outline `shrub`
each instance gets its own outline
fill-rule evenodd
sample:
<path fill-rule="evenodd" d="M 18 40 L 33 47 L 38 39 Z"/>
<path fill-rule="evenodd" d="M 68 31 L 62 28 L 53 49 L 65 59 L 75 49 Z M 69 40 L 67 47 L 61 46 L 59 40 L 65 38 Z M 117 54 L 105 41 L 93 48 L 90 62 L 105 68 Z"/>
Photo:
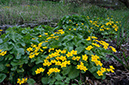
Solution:
<path fill-rule="evenodd" d="M 86 73 L 88 73 L 92 74 L 89 76 L 92 76 L 98 79 L 105 79 L 106 77 L 106 73 L 109 72 L 114 72 L 114 68 L 113 66 L 109 66 L 109 68 L 105 68 L 105 67 L 101 61 L 103 60 L 107 60 L 106 55 L 116 51 L 114 47 L 111 46 L 106 42 L 96 37 L 99 34 L 103 36 L 102 33 L 95 29 L 96 28 L 92 29 L 90 28 L 94 26 L 90 21 L 89 17 L 73 15 L 74 16 L 66 16 L 62 18 L 57 27 L 54 28 L 47 26 L 42 25 L 33 29 L 27 28 L 22 28 L 16 27 L 7 29 L 5 34 L 1 35 L 1 40 L 0 46 L 2 50 L 0 52 L 6 52 L 7 50 L 7 54 L 2 55 L 0 59 L 1 75 L 1 83 L 5 78 L 10 80 L 11 82 L 15 84 L 16 82 L 20 84 L 24 83 L 28 82 L 27 83 L 31 84 L 35 83 L 33 76 L 40 76 L 41 82 L 44 84 L 49 84 L 51 85 L 56 84 L 60 84 L 79 83 L 74 81 L 75 79 L 81 82 L 85 77 L 85 75 L 89 75 Z M 28 76 L 32 77 L 27 80 Z M 108 22 L 106 22 L 102 21 L 104 24 Z M 94 30 L 98 31 L 99 32 L 94 32 Z M 112 50 L 107 50 L 110 48 Z M 16 80 L 18 77 L 18 81 Z M 78 77 L 81 76 L 82 78 Z"/>

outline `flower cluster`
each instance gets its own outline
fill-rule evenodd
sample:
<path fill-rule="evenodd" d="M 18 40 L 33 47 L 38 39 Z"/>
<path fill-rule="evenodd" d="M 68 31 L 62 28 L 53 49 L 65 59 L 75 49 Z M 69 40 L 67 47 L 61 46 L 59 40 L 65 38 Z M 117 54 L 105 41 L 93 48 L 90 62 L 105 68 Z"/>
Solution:
<path fill-rule="evenodd" d="M 45 69 L 41 68 L 37 69 L 35 72 L 36 74 L 40 74 L 42 71 L 43 73 Z"/>
<path fill-rule="evenodd" d="M 27 51 L 30 52 L 29 57 L 30 58 L 32 59 L 33 58 L 38 55 L 39 55 L 40 52 L 44 52 L 45 49 L 47 49 L 47 46 L 42 46 L 43 43 L 46 43 L 52 39 L 54 39 L 58 40 L 59 38 L 58 34 L 64 34 L 64 31 L 61 29 L 56 32 L 54 32 L 54 34 L 49 35 L 48 33 L 44 33 L 45 36 L 47 37 L 45 41 L 40 42 L 38 45 L 32 44 L 31 47 L 27 48 Z M 49 52 L 55 49 L 53 48 L 51 48 L 47 51 Z M 40 37 L 42 37 L 42 35 L 37 36 Z"/>
<path fill-rule="evenodd" d="M 77 69 L 83 70 L 85 73 L 87 69 L 88 70 L 86 67 L 86 65 L 85 67 L 83 62 L 80 62 L 80 65 L 77 65 Z"/>
<path fill-rule="evenodd" d="M 8 51 L 4 51 L 0 50 L 0 56 L 4 56 L 7 52 Z"/>
<path fill-rule="evenodd" d="M 91 61 L 94 62 L 98 67 L 98 65 L 101 66 L 104 64 L 100 63 L 102 62 L 98 60 L 100 59 L 99 56 L 95 55 L 91 55 Z"/>
<path fill-rule="evenodd" d="M 89 50 L 90 50 L 94 47 L 90 45 L 91 46 L 89 46 L 86 48 L 84 49 Z"/>
<path fill-rule="evenodd" d="M 105 50 L 106 49 L 111 48 L 113 52 L 117 52 L 115 48 L 111 46 L 108 45 L 110 44 L 106 42 L 101 40 L 100 41 L 96 39 L 98 38 L 94 36 L 90 36 L 85 40 L 90 41 L 94 41 L 96 43 L 91 43 L 93 44 L 84 49 L 89 50 L 91 50 L 93 47 L 94 46 L 99 47 L 100 47 L 101 44 Z M 100 44 L 97 44 L 98 43 Z M 92 46 L 92 45 L 93 45 L 93 46 Z"/>
<path fill-rule="evenodd" d="M 103 73 L 106 72 L 112 72 L 113 73 L 115 68 L 112 66 L 108 66 L 111 68 L 107 68 L 101 67 L 101 69 L 97 71 L 97 73 L 99 76 L 103 76 Z"/>
<path fill-rule="evenodd" d="M 21 78 L 23 79 L 18 78 L 17 80 L 19 80 L 16 82 L 20 85 L 27 82 L 27 78 Z"/>
<path fill-rule="evenodd" d="M 57 68 L 50 68 L 47 73 L 49 75 L 54 72 L 59 72 L 61 71 Z"/>
<path fill-rule="evenodd" d="M 107 17 L 105 20 L 105 22 L 104 22 L 100 19 L 98 18 L 94 20 L 90 20 L 89 18 L 89 22 L 94 26 L 96 26 L 93 28 L 99 28 L 99 31 L 106 31 L 110 30 L 111 32 L 111 30 L 116 31 L 118 30 L 118 25 L 116 25 L 120 23 L 118 21 L 114 22 L 112 18 Z M 101 23 L 106 23 L 104 24 L 99 24 Z"/>

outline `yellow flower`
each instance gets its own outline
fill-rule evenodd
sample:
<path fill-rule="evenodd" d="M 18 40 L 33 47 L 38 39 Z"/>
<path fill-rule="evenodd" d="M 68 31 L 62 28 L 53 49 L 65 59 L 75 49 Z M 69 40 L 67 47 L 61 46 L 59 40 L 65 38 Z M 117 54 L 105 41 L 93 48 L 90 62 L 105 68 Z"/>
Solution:
<path fill-rule="evenodd" d="M 72 29 L 75 30 L 76 30 L 76 28 Z"/>
<path fill-rule="evenodd" d="M 51 63 L 56 63 L 56 60 L 51 60 Z"/>
<path fill-rule="evenodd" d="M 66 67 L 67 63 L 66 65 L 66 62 L 62 62 L 61 64 L 61 68 L 64 67 Z"/>
<path fill-rule="evenodd" d="M 82 60 L 87 61 L 88 57 L 86 54 L 84 55 L 82 55 Z"/>
<path fill-rule="evenodd" d="M 107 68 L 106 71 L 110 72 L 110 69 Z"/>
<path fill-rule="evenodd" d="M 61 53 L 64 54 L 66 53 L 66 50 L 62 50 Z"/>
<path fill-rule="evenodd" d="M 56 60 L 60 60 L 60 57 L 56 57 Z"/>
<path fill-rule="evenodd" d="M 93 27 L 90 27 L 90 29 L 93 29 Z"/>
<path fill-rule="evenodd" d="M 26 78 L 24 80 L 26 83 L 28 79 Z"/>
<path fill-rule="evenodd" d="M 92 56 L 91 59 L 92 63 L 93 62 L 97 61 L 97 59 L 94 55 L 90 55 Z"/>
<path fill-rule="evenodd" d="M 0 31 L 3 31 L 1 28 Z"/>
<path fill-rule="evenodd" d="M 40 74 L 40 69 L 38 69 L 34 72 L 37 74 Z"/>
<path fill-rule="evenodd" d="M 90 41 L 91 39 L 91 37 L 90 36 L 85 40 Z"/>
<path fill-rule="evenodd" d="M 54 36 L 54 34 L 49 35 L 52 36 Z"/>
<path fill-rule="evenodd" d="M 48 48 L 46 47 L 48 46 L 45 46 L 41 48 L 45 49 Z"/>
<path fill-rule="evenodd" d="M 52 37 L 48 37 L 46 40 L 52 39 Z"/>
<path fill-rule="evenodd" d="M 104 29 L 100 29 L 100 31 L 104 31 Z"/>
<path fill-rule="evenodd" d="M 51 48 L 47 51 L 50 52 L 52 50 L 54 50 L 54 48 Z"/>
<path fill-rule="evenodd" d="M 42 35 L 37 36 L 40 37 L 42 37 Z"/>
<path fill-rule="evenodd" d="M 65 60 L 66 64 L 70 65 L 70 61 L 66 61 Z"/>
<path fill-rule="evenodd" d="M 40 72 L 44 72 L 45 69 L 41 68 L 39 68 Z"/>
<path fill-rule="evenodd" d="M 93 39 L 99 39 L 97 37 L 93 36 L 90 37 Z"/>
<path fill-rule="evenodd" d="M 54 68 L 55 73 L 56 72 L 60 72 L 61 71 L 57 68 Z"/>
<path fill-rule="evenodd" d="M 29 55 L 29 59 L 30 57 L 31 59 L 35 57 L 36 56 L 32 53 L 30 53 Z"/>
<path fill-rule="evenodd" d="M 91 45 L 86 48 L 84 49 L 88 50 L 91 50 L 93 47 Z"/>
<path fill-rule="evenodd" d="M 0 50 L 1 53 L 3 51 L 1 50 Z"/>
<path fill-rule="evenodd" d="M 91 44 L 97 47 L 100 47 L 100 45 L 96 43 L 93 43 Z"/>
<path fill-rule="evenodd" d="M 68 29 L 71 30 L 71 28 Z"/>
<path fill-rule="evenodd" d="M 6 64 L 7 67 L 10 67 L 10 64 Z"/>
<path fill-rule="evenodd" d="M 56 49 L 57 54 L 58 53 L 62 51 L 60 49 L 58 50 Z"/>
<path fill-rule="evenodd" d="M 84 23 L 80 23 L 83 25 L 84 25 Z"/>
<path fill-rule="evenodd" d="M 77 61 L 79 61 L 81 57 L 80 56 L 76 56 Z"/>
<path fill-rule="evenodd" d="M 75 55 L 77 55 L 77 51 L 72 50 L 71 53 Z"/>
<path fill-rule="evenodd" d="M 54 54 L 55 56 L 59 56 L 61 55 L 57 52 L 55 52 Z"/>
<path fill-rule="evenodd" d="M 94 61 L 97 66 L 99 65 L 102 66 L 102 63 L 101 62 L 97 60 L 98 61 Z"/>
<path fill-rule="evenodd" d="M 114 70 L 115 69 L 112 65 L 108 66 L 111 67 L 109 68 Z"/>
<path fill-rule="evenodd" d="M 32 49 L 34 48 L 29 47 L 28 49 L 27 47 L 27 51 L 29 51 L 29 52 L 34 50 Z"/>
<path fill-rule="evenodd" d="M 62 56 L 61 55 L 60 60 L 65 61 L 66 60 L 66 56 Z"/>
<path fill-rule="evenodd" d="M 101 70 L 103 72 L 107 71 L 106 70 L 106 68 L 101 67 L 100 71 Z"/>
<path fill-rule="evenodd" d="M 84 65 L 84 63 L 82 62 L 80 62 L 80 65 L 77 65 L 77 69 L 78 69 L 82 70 L 86 72 L 86 70 L 88 70 Z"/>
<path fill-rule="evenodd" d="M 98 69 L 97 73 L 99 76 L 103 76 L 103 72 L 99 70 Z"/>
<path fill-rule="evenodd" d="M 47 40 L 44 42 L 49 42 Z"/>
<path fill-rule="evenodd" d="M 111 28 L 106 28 L 108 30 Z"/>
<path fill-rule="evenodd" d="M 112 50 L 113 52 L 117 52 L 115 48 L 111 46 L 109 46 Z"/>
<path fill-rule="evenodd" d="M 74 56 L 73 55 L 73 54 L 69 52 L 65 55 L 68 57 Z"/>
<path fill-rule="evenodd" d="M 114 73 L 114 70 L 110 69 L 111 72 Z"/>
<path fill-rule="evenodd" d="M 20 83 L 21 81 L 18 77 L 17 81 L 18 79 L 17 83 L 21 84 Z"/>
<path fill-rule="evenodd" d="M 32 44 L 31 43 L 31 47 L 36 48 L 34 47 L 38 47 L 36 45 Z"/>
<path fill-rule="evenodd" d="M 74 56 L 73 55 L 72 60 L 76 60 L 76 57 Z"/>
<path fill-rule="evenodd" d="M 35 40 L 35 38 L 32 38 L 32 40 Z"/>
<path fill-rule="evenodd" d="M 103 25 L 100 27 L 103 28 L 105 26 Z"/>
<path fill-rule="evenodd" d="M 43 33 L 46 35 L 48 35 L 48 33 Z"/>
<path fill-rule="evenodd" d="M 56 65 L 61 65 L 61 62 L 60 61 L 56 61 L 55 64 Z"/>
<path fill-rule="evenodd" d="M 94 21 L 90 20 L 90 24 L 91 23 Z"/>
<path fill-rule="evenodd" d="M 59 72 L 61 71 L 57 68 L 50 68 L 47 73 L 49 75 L 54 72 Z"/>

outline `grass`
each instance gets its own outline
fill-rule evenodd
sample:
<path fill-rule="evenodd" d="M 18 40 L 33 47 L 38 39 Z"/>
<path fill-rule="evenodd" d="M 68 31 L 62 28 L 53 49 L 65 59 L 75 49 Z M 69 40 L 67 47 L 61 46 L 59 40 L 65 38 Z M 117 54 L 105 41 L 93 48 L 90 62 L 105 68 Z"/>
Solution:
<path fill-rule="evenodd" d="M 104 8 L 96 7 L 98 6 L 84 4 L 80 6 L 74 5 L 68 4 L 70 5 L 63 5 L 63 3 L 52 2 L 46 1 L 38 1 L 34 0 L 33 2 L 30 2 L 30 0 L 18 0 L 17 2 L 14 0 L 11 1 L 5 2 L 4 3 L 3 5 L 1 2 L 0 7 L 0 12 L 0 16 L 1 20 L 0 21 L 0 25 L 5 24 L 14 24 L 23 23 L 32 22 L 34 21 L 39 22 L 45 20 L 50 20 L 59 19 L 66 15 L 76 14 L 89 16 L 93 17 L 96 16 L 103 17 L 107 17 L 107 15 L 111 16 L 112 14 L 116 19 L 122 17 L 126 16 L 125 15 L 125 14 L 129 14 L 129 11 L 121 10 L 116 11 L 108 10 Z M 121 19 L 122 21 L 122 18 Z"/>
<path fill-rule="evenodd" d="M 122 41 L 125 40 L 129 43 L 128 41 L 129 33 L 128 34 L 129 26 L 129 11 L 128 9 L 124 10 L 114 10 L 103 8 L 101 8 L 97 6 L 89 4 L 76 5 L 71 4 L 65 5 L 63 3 L 57 2 L 46 1 L 34 0 L 10 0 L 4 1 L 6 0 L 1 0 L 0 3 L 1 3 L 0 6 L 0 25 L 9 24 L 16 25 L 14 24 L 32 23 L 36 23 L 43 22 L 45 20 L 50 20 L 54 22 L 58 22 L 58 20 L 62 18 L 62 17 L 66 15 L 70 15 L 75 14 L 88 16 L 93 17 L 97 16 L 98 17 L 108 17 L 106 16 L 113 17 L 115 20 L 123 22 L 122 23 L 122 28 L 119 30 L 118 35 L 117 41 L 121 41 L 121 42 L 116 43 L 119 44 L 123 43 Z"/>

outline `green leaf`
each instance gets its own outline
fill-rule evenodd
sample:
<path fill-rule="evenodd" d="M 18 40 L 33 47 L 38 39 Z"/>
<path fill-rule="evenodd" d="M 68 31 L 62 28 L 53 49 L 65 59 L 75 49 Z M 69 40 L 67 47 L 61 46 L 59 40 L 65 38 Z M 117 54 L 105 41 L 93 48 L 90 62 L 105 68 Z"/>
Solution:
<path fill-rule="evenodd" d="M 23 56 L 25 53 L 23 48 L 18 48 L 17 51 L 16 59 L 20 59 L 22 54 Z"/>
<path fill-rule="evenodd" d="M 84 46 L 80 46 L 75 49 L 75 51 L 76 49 L 78 54 L 82 52 L 84 50 Z"/>
<path fill-rule="evenodd" d="M 24 55 L 25 53 L 23 48 L 18 48 L 17 50 L 19 54 Z"/>
<path fill-rule="evenodd" d="M 60 81 L 56 81 L 55 84 L 56 85 L 64 85 L 64 82 Z"/>
<path fill-rule="evenodd" d="M 20 44 L 24 47 L 26 44 L 24 42 L 20 42 Z"/>
<path fill-rule="evenodd" d="M 91 73 L 93 74 L 95 78 L 100 79 L 102 79 L 102 76 L 98 76 L 98 74 L 96 73 Z"/>
<path fill-rule="evenodd" d="M 43 77 L 42 76 L 41 81 L 43 84 L 48 84 L 50 82 L 50 78 L 48 77 Z"/>
<path fill-rule="evenodd" d="M 73 79 L 79 76 L 79 73 L 80 71 L 74 67 L 73 67 L 69 70 L 71 70 L 68 75 L 69 78 L 72 79 Z"/>
<path fill-rule="evenodd" d="M 13 66 L 11 69 L 11 71 L 16 71 L 17 70 L 17 66 Z"/>
<path fill-rule="evenodd" d="M 104 73 L 102 77 L 103 81 L 106 77 L 106 74 Z"/>
<path fill-rule="evenodd" d="M 21 58 L 21 54 L 17 54 L 16 59 L 20 59 Z"/>
<path fill-rule="evenodd" d="M 58 41 L 52 41 L 52 42 L 50 46 L 50 47 L 55 48 L 59 48 L 57 47 L 61 46 L 61 42 L 60 41 L 56 42 Z"/>
<path fill-rule="evenodd" d="M 67 67 L 61 69 L 64 71 L 60 72 L 64 75 L 67 75 L 69 73 L 72 66 Z"/>
<path fill-rule="evenodd" d="M 36 64 L 43 63 L 43 59 L 39 57 L 37 57 L 36 62 Z"/>
<path fill-rule="evenodd" d="M 97 67 L 93 66 L 88 70 L 92 73 L 94 73 L 97 69 Z"/>
<path fill-rule="evenodd" d="M 63 82 L 69 83 L 70 82 L 70 78 L 65 78 L 67 79 Z"/>
<path fill-rule="evenodd" d="M 6 67 L 2 64 L 0 64 L 0 71 L 3 71 L 5 68 Z"/>
<path fill-rule="evenodd" d="M 67 35 L 63 38 L 63 42 L 65 40 L 69 41 L 73 39 L 75 37 L 72 35 Z"/>
<path fill-rule="evenodd" d="M 0 59 L 0 61 L 4 60 L 4 56 L 1 56 Z"/>
<path fill-rule="evenodd" d="M 56 75 L 58 76 L 54 77 L 58 80 L 63 80 L 63 77 L 59 74 Z"/>
<path fill-rule="evenodd" d="M 4 40 L 0 39 L 0 43 L 3 43 L 3 41 Z"/>
<path fill-rule="evenodd" d="M 2 73 L 0 73 L 0 83 L 3 82 L 6 77 L 6 75 Z"/>
<path fill-rule="evenodd" d="M 17 69 L 17 72 L 20 73 L 24 72 L 24 69 L 22 67 L 21 69 Z"/>
<path fill-rule="evenodd" d="M 29 83 L 29 85 L 34 85 L 35 81 L 35 80 L 31 78 L 27 80 L 27 83 Z"/>

